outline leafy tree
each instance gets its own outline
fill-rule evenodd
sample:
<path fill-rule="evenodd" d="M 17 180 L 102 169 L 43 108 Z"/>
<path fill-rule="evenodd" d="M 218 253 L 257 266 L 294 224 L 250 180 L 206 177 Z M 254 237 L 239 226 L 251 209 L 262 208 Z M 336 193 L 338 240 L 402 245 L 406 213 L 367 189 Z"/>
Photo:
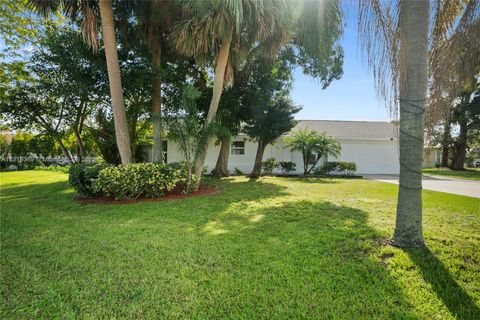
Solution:
<path fill-rule="evenodd" d="M 272 143 L 283 134 L 291 130 L 295 125 L 294 114 L 301 110 L 299 108 L 293 105 L 292 101 L 284 96 L 281 95 L 266 104 L 258 108 L 254 108 L 253 113 L 252 120 L 248 121 L 244 131 L 251 137 L 258 142 L 257 152 L 253 169 L 250 175 L 251 177 L 256 178 L 260 176 L 262 168 L 262 161 L 265 147 Z"/>
<path fill-rule="evenodd" d="M 186 1 L 183 9 L 187 14 L 188 18 L 176 25 L 172 33 L 175 49 L 181 53 L 198 58 L 210 55 L 214 58 L 214 79 L 212 96 L 205 123 L 207 127 L 212 123 L 217 113 L 224 85 L 231 86 L 233 82 L 233 66 L 243 61 L 242 54 L 245 48 L 254 44 L 267 44 L 264 49 L 274 56 L 277 49 L 286 41 L 289 17 L 286 3 L 280 2 L 253 2 L 246 0 L 227 0 L 225 1 Z M 204 149 L 197 160 L 195 171 L 199 176 L 202 172 L 206 154 Z M 232 49 L 236 51 L 232 54 Z"/>
<path fill-rule="evenodd" d="M 28 69 L 50 96 L 65 101 L 67 114 L 65 118 L 66 125 L 70 127 L 75 138 L 76 148 L 76 154 L 80 162 L 87 155 L 82 137 L 85 122 L 96 107 L 108 98 L 108 90 L 105 60 L 102 54 L 94 54 L 84 46 L 80 33 L 72 27 L 62 25 L 54 27 L 47 28 L 44 34 L 40 37 L 39 44 L 41 48 L 34 51 L 28 63 Z"/>
<path fill-rule="evenodd" d="M 31 0 L 39 12 L 46 15 L 59 9 L 63 10 L 64 14 L 74 20 L 76 20 L 78 15 L 81 14 L 81 21 L 80 25 L 84 41 L 90 46 L 95 53 L 98 50 L 97 31 L 98 16 L 100 16 L 103 36 L 103 40 L 107 65 L 110 91 L 115 124 L 117 144 L 123 164 L 132 162 L 130 140 L 127 121 L 126 117 L 118 57 L 113 15 L 112 0 L 93 1 L 89 0 L 69 1 L 70 0 L 54 1 Z"/>
<path fill-rule="evenodd" d="M 318 162 L 323 156 L 333 156 L 338 157 L 341 152 L 341 146 L 337 140 L 325 133 L 318 133 L 317 131 L 306 128 L 294 132 L 284 139 L 285 147 L 289 148 L 293 151 L 298 151 L 302 153 L 304 173 L 305 175 L 309 174 Z M 310 168 L 310 160 L 314 157 L 314 162 Z"/>
<path fill-rule="evenodd" d="M 55 156 L 59 155 L 58 147 L 55 143 L 53 139 L 49 136 L 42 134 L 38 134 L 33 136 L 29 142 L 30 148 L 31 151 L 36 154 L 44 156 L 44 157 Z"/>
<path fill-rule="evenodd" d="M 172 140 L 177 142 L 179 150 L 181 151 L 185 159 L 188 173 L 187 188 L 189 192 L 197 189 L 198 185 L 197 180 L 193 178 L 193 171 L 195 162 L 203 151 L 207 146 L 212 133 L 212 126 L 205 129 L 198 115 L 199 111 L 196 104 L 196 100 L 201 97 L 201 92 L 191 85 L 186 85 L 183 90 L 182 98 L 183 100 L 183 112 L 173 115 L 168 120 L 170 129 L 169 136 Z"/>
<path fill-rule="evenodd" d="M 452 110 L 451 122 L 459 125 L 459 135 L 454 139 L 453 146 L 452 169 L 457 170 L 464 170 L 465 161 L 468 147 L 469 140 L 471 140 L 471 136 L 474 135 L 477 130 L 480 130 L 480 90 L 474 87 L 476 86 L 475 81 L 471 81 L 465 88 L 465 90 L 460 98 L 459 102 Z"/>
<path fill-rule="evenodd" d="M 15 129 L 30 128 L 52 137 L 59 146 L 63 154 L 70 162 L 74 161 L 67 149 L 63 143 L 62 138 L 67 128 L 65 118 L 69 108 L 68 103 L 55 97 L 51 96 L 49 91 L 43 86 L 38 84 L 21 84 L 9 91 L 8 96 L 0 101 L 0 113 L 15 121 L 9 124 Z"/>
<path fill-rule="evenodd" d="M 30 55 L 29 51 L 31 47 L 37 47 L 39 35 L 44 32 L 43 27 L 44 23 L 39 16 L 31 12 L 28 0 L 22 0 L 13 1 L 7 0 L 0 0 L 0 39 L 2 43 L 2 49 L 0 52 L 0 98 L 2 98 L 12 83 L 29 78 L 29 73 L 26 69 L 26 61 Z M 53 24 L 54 20 L 47 21 L 47 25 Z"/>
<path fill-rule="evenodd" d="M 104 110 L 101 109 L 96 112 L 95 119 L 96 127 L 88 127 L 88 131 L 90 132 L 94 142 L 94 147 L 104 160 L 108 163 L 117 165 L 121 163 L 120 155 L 116 144 L 114 123 L 110 116 L 106 114 Z"/>
<path fill-rule="evenodd" d="M 12 156 L 20 157 L 24 156 L 28 156 L 32 151 L 31 147 L 30 146 L 30 142 L 33 136 L 33 134 L 25 132 L 18 132 L 12 139 L 11 143 L 10 144 L 10 152 Z"/>

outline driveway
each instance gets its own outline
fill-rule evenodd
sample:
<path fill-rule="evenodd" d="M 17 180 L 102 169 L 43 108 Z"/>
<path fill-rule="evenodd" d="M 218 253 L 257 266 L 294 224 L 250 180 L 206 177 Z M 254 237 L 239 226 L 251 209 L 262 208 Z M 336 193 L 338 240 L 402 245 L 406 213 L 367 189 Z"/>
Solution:
<path fill-rule="evenodd" d="M 480 181 L 457 179 L 458 178 L 442 177 L 438 176 L 424 175 L 423 178 L 423 189 L 425 189 L 442 192 L 473 197 L 480 198 Z M 398 175 L 363 175 L 365 179 L 389 183 L 398 184 Z"/>

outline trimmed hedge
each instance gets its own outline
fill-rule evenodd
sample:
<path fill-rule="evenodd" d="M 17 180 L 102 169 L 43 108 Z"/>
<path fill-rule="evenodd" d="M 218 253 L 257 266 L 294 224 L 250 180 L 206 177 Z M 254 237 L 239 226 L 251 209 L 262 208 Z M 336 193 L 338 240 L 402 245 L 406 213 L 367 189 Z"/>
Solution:
<path fill-rule="evenodd" d="M 280 163 L 279 161 L 277 166 L 282 172 L 283 173 L 287 173 L 287 174 L 296 170 L 296 163 L 292 162 L 281 161 Z"/>
<path fill-rule="evenodd" d="M 137 164 L 129 164 L 106 168 L 100 171 L 98 177 L 92 181 L 93 191 L 98 194 L 117 199 L 133 199 L 141 197 L 153 198 L 162 196 L 176 188 L 182 188 L 182 192 L 187 192 L 188 177 L 188 173 L 184 164 L 177 163 L 173 164 L 151 163 L 141 163 Z M 197 185 L 199 178 L 193 175 L 192 178 L 192 183 Z"/>
<path fill-rule="evenodd" d="M 273 171 L 277 165 L 275 158 L 268 158 L 266 161 L 262 162 L 262 170 L 264 175 L 270 175 L 274 172 Z"/>
<path fill-rule="evenodd" d="M 313 170 L 313 175 L 328 175 L 332 173 L 334 173 L 342 175 L 353 175 L 356 171 L 357 170 L 356 165 L 354 162 L 326 162 L 320 167 L 318 167 Z"/>
<path fill-rule="evenodd" d="M 98 192 L 94 190 L 92 183 L 98 176 L 100 171 L 110 166 L 110 165 L 103 163 L 91 165 L 87 164 L 74 164 L 70 166 L 69 173 L 69 184 L 73 186 L 75 190 L 80 196 L 85 197 L 93 197 L 98 196 Z"/>

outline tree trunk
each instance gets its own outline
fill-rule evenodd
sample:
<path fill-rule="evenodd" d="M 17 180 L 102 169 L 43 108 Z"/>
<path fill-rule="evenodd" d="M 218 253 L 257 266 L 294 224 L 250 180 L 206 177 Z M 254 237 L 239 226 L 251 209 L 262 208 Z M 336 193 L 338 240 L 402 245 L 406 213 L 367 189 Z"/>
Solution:
<path fill-rule="evenodd" d="M 82 163 L 83 159 L 86 155 L 86 154 L 83 142 L 81 136 L 82 125 L 80 124 L 82 123 L 84 118 L 83 117 L 84 109 L 86 109 L 87 105 L 85 101 L 82 101 L 79 106 L 75 120 L 73 126 L 73 131 L 76 139 L 77 151 L 77 155 L 78 163 Z"/>
<path fill-rule="evenodd" d="M 428 41 L 429 11 L 429 0 L 421 1 L 402 1 L 400 8 L 400 81 L 400 172 L 396 224 L 393 239 L 393 245 L 401 247 L 418 247 L 424 244 L 422 228 L 422 175 L 424 124 L 424 115 L 427 87 Z"/>
<path fill-rule="evenodd" d="M 56 137 L 56 135 L 54 138 L 55 140 L 58 144 L 64 156 L 68 159 L 69 163 L 74 164 L 75 162 L 68 151 L 68 149 L 64 146 L 63 142 L 60 137 Z"/>
<path fill-rule="evenodd" d="M 158 73 L 161 65 L 161 55 L 160 49 L 157 49 L 154 55 L 153 60 L 153 64 L 156 74 L 153 80 L 152 105 L 151 114 L 153 129 L 153 137 L 152 158 L 152 162 L 163 162 L 162 137 L 161 109 L 161 78 Z"/>
<path fill-rule="evenodd" d="M 252 171 L 250 175 L 250 177 L 254 178 L 258 178 L 261 175 L 262 165 L 263 156 L 265 148 L 265 144 L 263 140 L 259 140 L 258 143 L 257 151 L 254 166 Z"/>
<path fill-rule="evenodd" d="M 229 176 L 228 169 L 228 164 L 230 152 L 230 139 L 222 139 L 221 141 L 221 145 L 219 154 L 216 165 L 216 166 L 212 172 L 213 176 L 220 178 Z"/>
<path fill-rule="evenodd" d="M 444 126 L 444 130 L 442 140 L 442 155 L 440 167 L 448 167 L 448 162 L 450 145 L 450 132 L 451 128 L 450 121 L 446 119 Z"/>
<path fill-rule="evenodd" d="M 81 136 L 81 132 L 80 134 L 77 124 L 74 128 L 74 132 L 76 139 L 77 148 L 78 152 L 77 155 L 79 164 L 80 163 L 82 163 L 82 159 L 85 158 L 86 154 L 83 142 Z"/>
<path fill-rule="evenodd" d="M 312 166 L 308 169 L 307 174 L 310 174 L 313 169 L 314 169 L 321 158 L 322 156 L 321 154 L 317 154 L 317 156 L 314 163 L 313 162 Z"/>
<path fill-rule="evenodd" d="M 456 141 L 454 145 L 454 156 L 452 162 L 452 170 L 464 170 L 464 165 L 466 156 L 467 142 L 467 136 L 468 130 L 466 121 L 459 122 L 460 127 L 460 131 Z"/>
<path fill-rule="evenodd" d="M 117 51 L 114 26 L 113 23 L 112 0 L 101 0 L 99 4 L 103 37 L 104 42 L 109 82 L 111 95 L 115 129 L 116 140 L 122 163 L 123 164 L 132 163 L 132 158 L 129 134 L 123 96 L 120 72 Z"/>
<path fill-rule="evenodd" d="M 218 53 L 215 71 L 214 84 L 213 88 L 212 97 L 206 121 L 205 126 L 209 126 L 212 122 L 218 110 L 220 100 L 223 90 L 226 67 L 228 61 L 230 48 L 232 40 L 233 32 L 233 28 L 231 28 L 226 38 L 222 40 L 222 44 Z M 202 174 L 206 156 L 206 153 L 208 146 L 207 144 L 199 154 L 195 164 L 195 174 L 199 176 Z"/>
<path fill-rule="evenodd" d="M 132 141 L 131 146 L 131 154 L 132 160 L 135 160 L 136 158 L 137 144 L 136 145 L 137 139 L 137 120 L 138 116 L 135 112 L 132 116 L 131 122 L 130 124 L 129 137 L 130 137 Z M 136 103 L 135 106 L 136 108 Z"/>
<path fill-rule="evenodd" d="M 309 160 L 309 156 L 308 153 L 304 152 L 303 151 L 302 157 L 303 155 L 303 159 L 304 175 L 306 176 L 308 173 Z"/>

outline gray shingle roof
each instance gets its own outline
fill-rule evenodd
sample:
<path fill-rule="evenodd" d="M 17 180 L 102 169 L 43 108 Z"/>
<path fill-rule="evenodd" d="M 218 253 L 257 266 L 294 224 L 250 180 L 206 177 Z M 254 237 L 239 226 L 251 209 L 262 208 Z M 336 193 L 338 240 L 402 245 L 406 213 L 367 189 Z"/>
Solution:
<path fill-rule="evenodd" d="M 372 121 L 348 121 L 326 120 L 299 120 L 298 123 L 292 131 L 307 128 L 321 132 L 325 132 L 338 139 L 375 139 L 390 140 L 391 138 L 398 139 L 398 127 L 392 123 L 388 122 Z"/>

